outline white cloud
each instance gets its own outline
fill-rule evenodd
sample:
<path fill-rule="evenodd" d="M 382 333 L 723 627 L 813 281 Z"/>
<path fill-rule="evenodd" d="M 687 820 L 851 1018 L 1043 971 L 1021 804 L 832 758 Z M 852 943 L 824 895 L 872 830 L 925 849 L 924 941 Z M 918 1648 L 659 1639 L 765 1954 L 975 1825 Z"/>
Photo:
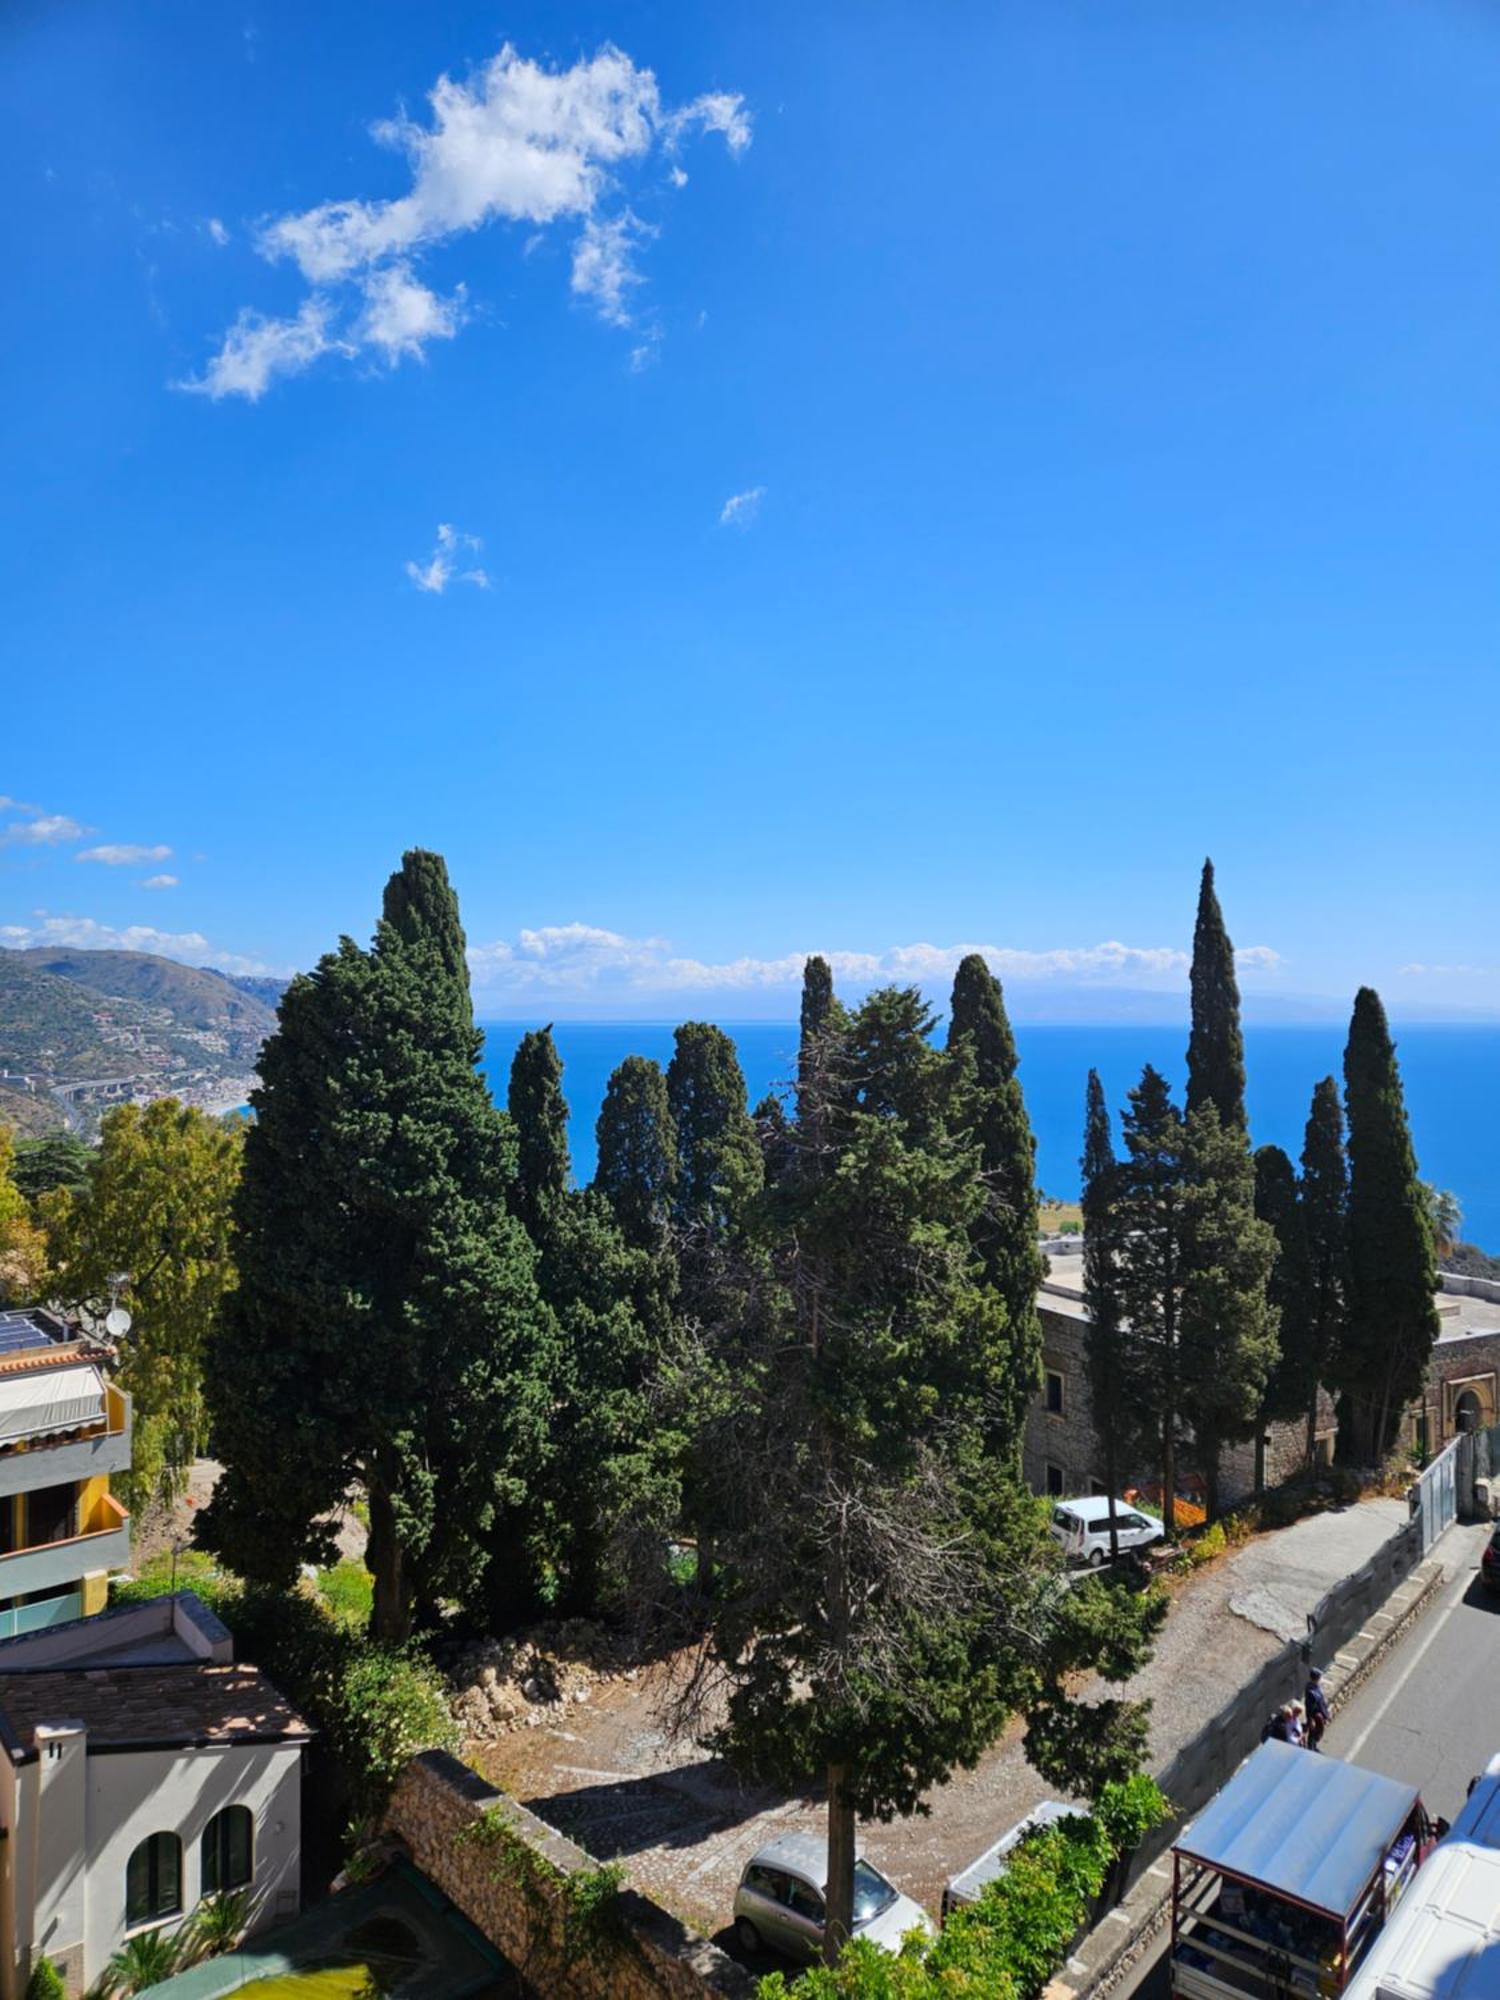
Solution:
<path fill-rule="evenodd" d="M 89 830 L 71 817 L 61 814 L 35 813 L 34 809 L 22 807 L 23 811 L 31 812 L 33 816 L 25 820 L 13 822 L 0 829 L 0 845 L 50 845 L 63 844 L 83 838 Z"/>
<path fill-rule="evenodd" d="M 407 264 L 397 264 L 372 272 L 362 287 L 366 305 L 353 330 L 354 345 L 373 347 L 392 368 L 403 358 L 422 358 L 428 340 L 453 338 L 463 323 L 465 287 L 459 286 L 451 297 L 444 299 L 416 280 Z"/>
<path fill-rule="evenodd" d="M 169 845 L 104 844 L 80 852 L 73 858 L 79 863 L 97 863 L 111 867 L 135 865 L 169 859 L 173 851 Z"/>
<path fill-rule="evenodd" d="M 766 490 L 763 486 L 757 486 L 743 492 L 733 495 L 724 503 L 719 516 L 719 525 L 748 528 L 757 518 Z"/>
<path fill-rule="evenodd" d="M 175 386 L 187 392 L 206 394 L 213 401 L 237 394 L 255 403 L 279 376 L 298 374 L 324 354 L 335 351 L 351 356 L 356 350 L 351 343 L 330 333 L 331 309 L 327 301 L 315 296 L 306 299 L 294 319 L 267 318 L 249 308 L 243 309 L 201 376 L 179 381 Z"/>
<path fill-rule="evenodd" d="M 570 283 L 574 293 L 593 302 L 604 321 L 621 327 L 631 323 L 626 304 L 630 289 L 645 282 L 631 261 L 636 242 L 653 234 L 628 211 L 606 220 L 590 219 L 575 244 Z"/>
<path fill-rule="evenodd" d="M 483 548 L 480 538 L 457 530 L 452 524 L 439 524 L 435 548 L 428 562 L 423 565 L 408 559 L 404 570 L 417 589 L 430 594 L 442 595 L 450 582 L 467 583 L 481 589 L 489 589 L 489 578 L 486 571 L 478 565 L 463 570 L 459 566 L 466 552 L 478 552 Z"/>
<path fill-rule="evenodd" d="M 659 147 L 672 154 L 689 133 L 718 133 L 735 156 L 751 143 L 751 120 L 742 98 L 730 92 L 707 93 L 678 108 L 663 107 L 655 75 L 609 44 L 566 70 L 548 70 L 507 45 L 463 81 L 441 75 L 429 93 L 427 119 L 401 115 L 371 127 L 376 141 L 406 156 L 411 186 L 394 200 L 339 199 L 271 219 L 258 233 L 257 248 L 267 260 L 289 259 L 313 289 L 294 318 L 277 320 L 244 309 L 200 378 L 178 385 L 219 397 L 236 393 L 255 401 L 276 377 L 298 372 L 329 351 L 350 355 L 372 347 L 388 362 L 420 355 L 429 339 L 451 337 L 463 322 L 462 288 L 445 301 L 412 275 L 413 257 L 498 220 L 545 227 L 570 219 L 583 221 L 573 258 L 572 289 L 595 302 L 608 320 L 625 323 L 628 291 L 641 280 L 629 253 L 652 233 L 620 203 L 622 173 Z"/>
<path fill-rule="evenodd" d="M 148 890 L 164 890 L 179 887 L 179 877 L 168 873 L 161 873 L 141 880 L 138 886 Z"/>
<path fill-rule="evenodd" d="M 503 940 L 470 948 L 469 959 L 476 989 L 490 998 L 609 993 L 624 995 L 792 990 L 799 984 L 808 950 L 799 950 L 772 958 L 741 957 L 726 961 L 706 961 L 677 954 L 665 938 L 636 938 L 580 922 L 522 930 L 514 942 Z M 1101 985 L 1177 982 L 1187 976 L 1189 953 L 1171 946 L 1141 947 L 1110 941 L 1098 945 L 1037 951 L 970 943 L 942 946 L 919 942 L 871 952 L 822 948 L 836 978 L 855 986 L 949 981 L 963 957 L 977 952 L 1004 981 L 1061 982 Z M 1280 961 L 1272 947 L 1258 946 L 1238 955 L 1241 962 L 1264 968 Z"/>
<path fill-rule="evenodd" d="M 230 241 L 230 233 L 219 217 L 209 217 L 204 225 L 207 233 L 216 246 L 223 247 Z"/>
<path fill-rule="evenodd" d="M 1401 976 L 1418 977 L 1481 977 L 1492 978 L 1497 976 L 1497 968 L 1464 963 L 1430 963 L 1412 962 L 1399 967 Z"/>
<path fill-rule="evenodd" d="M 35 911 L 35 923 L 0 925 L 0 946 L 18 949 L 41 947 L 139 951 L 227 971 L 258 975 L 271 974 L 281 970 L 255 959 L 218 950 L 199 932 L 170 933 L 145 925 L 111 926 L 86 917 L 53 915 L 43 910 Z"/>

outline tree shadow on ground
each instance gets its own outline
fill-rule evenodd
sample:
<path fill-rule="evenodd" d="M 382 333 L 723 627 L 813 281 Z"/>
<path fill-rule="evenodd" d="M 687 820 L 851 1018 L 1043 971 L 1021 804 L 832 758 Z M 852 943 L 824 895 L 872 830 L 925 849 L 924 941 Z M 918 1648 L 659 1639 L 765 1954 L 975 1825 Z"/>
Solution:
<path fill-rule="evenodd" d="M 656 1848 L 686 1848 L 785 1802 L 783 1795 L 767 1788 L 745 1783 L 724 1759 L 711 1758 L 644 1776 L 525 1797 L 521 1802 L 545 1822 L 603 1862 Z"/>

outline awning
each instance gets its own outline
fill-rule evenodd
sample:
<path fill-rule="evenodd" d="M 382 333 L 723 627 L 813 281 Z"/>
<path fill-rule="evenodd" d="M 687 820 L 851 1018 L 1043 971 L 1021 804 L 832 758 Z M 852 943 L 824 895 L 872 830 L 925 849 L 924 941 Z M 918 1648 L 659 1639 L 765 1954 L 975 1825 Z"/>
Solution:
<path fill-rule="evenodd" d="M 1271 1740 L 1261 1745 L 1181 1836 L 1174 1850 L 1210 1867 L 1266 1886 L 1340 1920 L 1349 1914 L 1419 1799 L 1413 1787 L 1291 1744 Z"/>
<path fill-rule="evenodd" d="M 13 1443 L 24 1437 L 47 1436 L 103 1422 L 106 1412 L 105 1384 L 97 1368 L 87 1363 L 0 1376 L 0 1445 Z"/>

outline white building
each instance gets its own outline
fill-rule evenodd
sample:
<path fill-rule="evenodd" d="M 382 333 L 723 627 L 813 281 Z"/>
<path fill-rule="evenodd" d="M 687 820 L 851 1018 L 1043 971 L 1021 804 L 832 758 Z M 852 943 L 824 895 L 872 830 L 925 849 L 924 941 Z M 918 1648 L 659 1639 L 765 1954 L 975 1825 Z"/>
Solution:
<path fill-rule="evenodd" d="M 300 1903 L 301 1764 L 310 1729 L 256 1667 L 233 1664 L 231 1634 L 186 1591 L 0 1644 L 0 2000 L 17 2000 L 36 1958 L 44 1953 L 60 1968 L 72 1994 L 91 1986 L 126 1939 L 140 1931 L 178 1928 L 214 1890 L 248 1890 L 256 1929 L 295 1915 Z"/>

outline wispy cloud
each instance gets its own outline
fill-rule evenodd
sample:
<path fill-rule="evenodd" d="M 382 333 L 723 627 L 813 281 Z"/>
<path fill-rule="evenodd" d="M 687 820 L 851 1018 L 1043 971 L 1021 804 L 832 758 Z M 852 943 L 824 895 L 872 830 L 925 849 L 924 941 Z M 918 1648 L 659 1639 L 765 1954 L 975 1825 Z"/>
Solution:
<path fill-rule="evenodd" d="M 230 240 L 230 232 L 219 217 L 209 217 L 204 224 L 206 232 L 217 247 L 225 247 Z"/>
<path fill-rule="evenodd" d="M 478 553 L 482 548 L 481 538 L 459 531 L 449 523 L 438 526 L 436 545 L 426 564 L 408 560 L 405 565 L 406 574 L 419 590 L 431 594 L 442 595 L 451 582 L 467 583 L 488 590 L 490 581 L 486 571 L 481 566 L 459 567 L 467 552 Z"/>
<path fill-rule="evenodd" d="M 475 988 L 490 999 L 556 995 L 734 994 L 797 988 L 808 952 L 821 949 L 837 978 L 853 986 L 950 981 L 962 958 L 976 951 L 1005 981 L 1105 985 L 1180 983 L 1190 967 L 1188 952 L 1171 946 L 1140 947 L 1116 941 L 1038 951 L 977 942 L 940 946 L 922 942 L 866 951 L 811 946 L 771 958 L 744 956 L 719 962 L 682 955 L 661 937 L 637 938 L 580 922 L 522 930 L 516 938 L 472 947 L 469 954 Z M 1263 944 L 1236 954 L 1243 968 L 1267 972 L 1280 963 L 1279 954 Z"/>
<path fill-rule="evenodd" d="M 766 490 L 764 486 L 757 486 L 729 497 L 722 506 L 719 517 L 719 525 L 745 529 L 752 525 L 758 515 Z"/>
<path fill-rule="evenodd" d="M 641 281 L 632 253 L 656 232 L 636 219 L 623 196 L 623 175 L 658 149 L 669 156 L 692 134 L 717 133 L 735 156 L 751 144 L 751 116 L 737 93 L 710 92 L 677 107 L 664 106 L 654 74 L 611 45 L 563 70 L 548 69 L 507 45 L 463 80 L 440 76 L 429 92 L 427 119 L 401 114 L 371 127 L 375 141 L 405 155 L 412 175 L 409 188 L 393 199 L 342 198 L 274 218 L 261 229 L 255 245 L 265 259 L 293 261 L 312 290 L 293 318 L 275 319 L 244 309 L 199 377 L 177 385 L 214 397 L 238 395 L 254 401 L 280 376 L 298 373 L 326 354 L 372 354 L 389 365 L 422 355 L 429 340 L 452 338 L 466 317 L 462 287 L 444 299 L 414 276 L 414 258 L 494 222 L 521 222 L 539 228 L 578 223 L 570 284 L 612 324 L 627 324 L 629 294 Z"/>
<path fill-rule="evenodd" d="M 36 812 L 34 808 L 22 807 L 30 816 L 0 828 L 0 845 L 35 846 L 66 844 L 85 837 L 90 830 L 68 815 Z"/>
<path fill-rule="evenodd" d="M 170 889 L 179 886 L 179 877 L 169 873 L 161 873 L 141 880 L 138 886 L 147 890 L 155 891 Z"/>
<path fill-rule="evenodd" d="M 111 867 L 127 866 L 167 860 L 172 856 L 173 848 L 164 844 L 147 845 L 117 843 L 99 845 L 79 852 L 74 858 L 79 863 L 96 863 Z"/>
<path fill-rule="evenodd" d="M 285 969 L 215 947 L 199 932 L 170 933 L 147 925 L 112 926 L 87 917 L 53 914 L 38 909 L 31 924 L 0 924 L 0 946 L 18 949 L 41 947 L 139 951 L 227 971 L 258 975 L 277 973 Z"/>

